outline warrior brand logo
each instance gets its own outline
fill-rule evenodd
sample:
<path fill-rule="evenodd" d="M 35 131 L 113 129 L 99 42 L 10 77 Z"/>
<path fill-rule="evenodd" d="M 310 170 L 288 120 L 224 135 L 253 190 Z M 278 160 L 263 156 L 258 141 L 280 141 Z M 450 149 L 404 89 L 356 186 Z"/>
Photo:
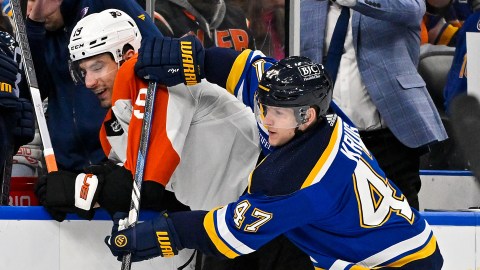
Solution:
<path fill-rule="evenodd" d="M 144 21 L 146 17 L 144 14 L 140 14 L 142 15 L 137 16 L 138 18 Z"/>
<path fill-rule="evenodd" d="M 86 174 L 83 181 L 83 184 L 80 191 L 80 198 L 86 200 L 88 195 L 89 189 L 90 184 L 86 181 L 94 175 L 90 174 Z"/>
<path fill-rule="evenodd" d="M 126 236 L 124 235 L 118 235 L 117 237 L 116 235 L 114 242 L 117 247 L 122 247 L 126 246 L 126 245 L 128 241 Z"/>
<path fill-rule="evenodd" d="M 0 92 L 5 92 L 12 93 L 12 85 L 7 83 L 1 82 L 0 83 Z"/>
<path fill-rule="evenodd" d="M 305 80 L 309 80 L 317 78 L 319 78 L 321 74 L 320 69 L 318 65 L 304 65 L 306 66 L 302 66 L 298 67 L 299 73 L 300 71 L 301 76 L 305 78 Z"/>
<path fill-rule="evenodd" d="M 180 44 L 182 55 L 182 65 L 183 65 L 185 81 L 187 85 L 195 85 L 198 81 L 197 82 L 197 77 L 195 73 L 193 58 L 192 47 L 192 42 L 188 41 L 181 41 Z"/>
<path fill-rule="evenodd" d="M 168 237 L 168 232 L 162 231 L 157 231 L 156 233 L 157 237 L 157 240 L 160 245 L 160 248 L 163 255 L 163 257 L 173 257 L 174 255 L 169 236 Z"/>

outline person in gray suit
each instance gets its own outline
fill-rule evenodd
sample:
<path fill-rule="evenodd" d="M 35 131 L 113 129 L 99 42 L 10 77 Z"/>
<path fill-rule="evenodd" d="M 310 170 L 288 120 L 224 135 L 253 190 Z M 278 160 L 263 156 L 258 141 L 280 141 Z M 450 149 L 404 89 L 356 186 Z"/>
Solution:
<path fill-rule="evenodd" d="M 301 55 L 306 56 L 316 62 L 323 63 L 342 7 L 349 7 L 350 16 L 333 95 L 333 99 L 358 127 L 363 141 L 376 158 L 388 177 L 402 190 L 412 207 L 419 208 L 418 195 L 421 184 L 419 173 L 420 156 L 427 151 L 430 144 L 447 139 L 447 135 L 434 104 L 426 88 L 425 83 L 417 71 L 420 41 L 420 23 L 426 9 L 424 0 L 398 0 L 394 1 L 376 0 L 301 0 Z"/>

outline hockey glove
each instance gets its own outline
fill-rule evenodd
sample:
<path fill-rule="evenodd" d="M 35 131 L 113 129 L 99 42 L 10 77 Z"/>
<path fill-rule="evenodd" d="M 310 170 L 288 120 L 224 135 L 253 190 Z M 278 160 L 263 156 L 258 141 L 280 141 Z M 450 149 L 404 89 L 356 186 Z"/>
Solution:
<path fill-rule="evenodd" d="M 85 173 L 77 174 L 66 171 L 55 171 L 39 178 L 34 189 L 40 204 L 44 206 L 54 219 L 60 222 L 64 220 L 67 213 L 75 213 L 81 217 L 89 220 L 93 218 L 94 214 L 93 207 L 97 201 L 103 182 L 103 177 Z"/>
<path fill-rule="evenodd" d="M 18 66 L 16 62 L 12 59 L 4 54 L 0 50 L 0 110 L 2 110 L 2 114 L 6 110 L 14 112 L 18 109 L 18 99 L 13 90 L 15 83 L 18 71 Z"/>
<path fill-rule="evenodd" d="M 109 161 L 99 165 L 94 165 L 86 168 L 85 173 L 77 174 L 65 171 L 53 172 L 39 178 L 35 187 L 35 192 L 40 202 L 57 221 L 63 221 L 68 213 L 75 213 L 81 217 L 89 220 L 93 218 L 94 212 L 93 208 L 97 202 L 112 215 L 117 211 L 128 211 L 130 205 L 131 195 L 133 184 L 133 178 L 130 172 L 122 166 L 118 166 Z"/>
<path fill-rule="evenodd" d="M 147 80 L 152 80 L 169 86 L 173 86 L 182 83 L 189 85 L 194 85 L 201 81 L 205 77 L 203 68 L 204 64 L 205 51 L 199 40 L 194 36 L 188 35 L 178 39 L 166 37 L 143 38 L 139 52 L 137 63 L 135 65 L 135 71 L 138 76 Z"/>
<path fill-rule="evenodd" d="M 15 138 L 15 152 L 17 152 L 20 146 L 30 143 L 34 139 L 35 133 L 35 123 L 34 110 L 33 106 L 29 100 L 22 98 L 18 99 L 18 105 L 16 113 L 17 123 L 13 133 Z"/>
<path fill-rule="evenodd" d="M 136 262 L 150 259 L 158 256 L 167 257 L 171 257 L 178 254 L 178 250 L 182 249 L 171 220 L 168 217 L 168 213 L 163 212 L 155 219 L 146 221 L 141 223 L 137 223 L 134 227 L 128 228 L 128 215 L 125 213 L 116 213 L 114 216 L 114 223 L 111 235 L 105 238 L 105 243 L 110 249 L 112 253 L 120 262 L 124 254 L 132 253 L 132 262 Z"/>

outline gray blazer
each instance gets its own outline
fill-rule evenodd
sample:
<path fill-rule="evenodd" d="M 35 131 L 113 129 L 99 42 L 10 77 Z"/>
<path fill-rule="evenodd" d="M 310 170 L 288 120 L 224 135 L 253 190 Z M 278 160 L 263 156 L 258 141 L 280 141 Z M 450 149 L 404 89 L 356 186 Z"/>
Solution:
<path fill-rule="evenodd" d="M 377 0 L 358 0 L 357 4 L 352 9 L 352 25 L 353 43 L 357 57 L 358 65 L 362 79 L 371 98 L 387 125 L 396 137 L 404 144 L 409 147 L 414 148 L 438 141 L 446 140 L 447 135 L 435 106 L 426 88 L 425 83 L 417 71 L 420 46 L 420 23 L 425 10 L 424 0 L 397 0 L 393 1 Z M 328 6 L 328 0 L 301 0 L 301 54 L 310 58 L 318 63 L 322 62 L 323 49 Z"/>

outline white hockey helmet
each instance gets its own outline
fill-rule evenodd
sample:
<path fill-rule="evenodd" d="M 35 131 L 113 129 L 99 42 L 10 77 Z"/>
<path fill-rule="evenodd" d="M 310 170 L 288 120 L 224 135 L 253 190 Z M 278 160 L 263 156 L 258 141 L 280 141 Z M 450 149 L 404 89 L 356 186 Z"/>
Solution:
<path fill-rule="evenodd" d="M 71 34 L 69 46 L 70 57 L 72 61 L 76 61 L 104 53 L 110 52 L 114 59 L 118 64 L 122 59 L 122 50 L 126 44 L 130 44 L 136 53 L 140 47 L 141 41 L 141 34 L 134 20 L 129 15 L 122 11 L 117 9 L 108 9 L 98 13 L 94 13 L 84 18 L 77 23 Z"/>
<path fill-rule="evenodd" d="M 136 53 L 141 46 L 141 34 L 134 20 L 129 15 L 122 11 L 117 9 L 108 9 L 98 13 L 94 13 L 85 17 L 77 23 L 73 30 L 70 38 L 70 42 L 68 46 L 70 54 L 70 73 L 74 81 L 78 84 L 84 83 L 85 75 L 79 67 L 79 60 L 85 59 L 91 57 L 105 53 L 110 53 L 116 63 L 120 64 L 123 59 L 123 50 L 126 45 L 130 45 Z"/>

